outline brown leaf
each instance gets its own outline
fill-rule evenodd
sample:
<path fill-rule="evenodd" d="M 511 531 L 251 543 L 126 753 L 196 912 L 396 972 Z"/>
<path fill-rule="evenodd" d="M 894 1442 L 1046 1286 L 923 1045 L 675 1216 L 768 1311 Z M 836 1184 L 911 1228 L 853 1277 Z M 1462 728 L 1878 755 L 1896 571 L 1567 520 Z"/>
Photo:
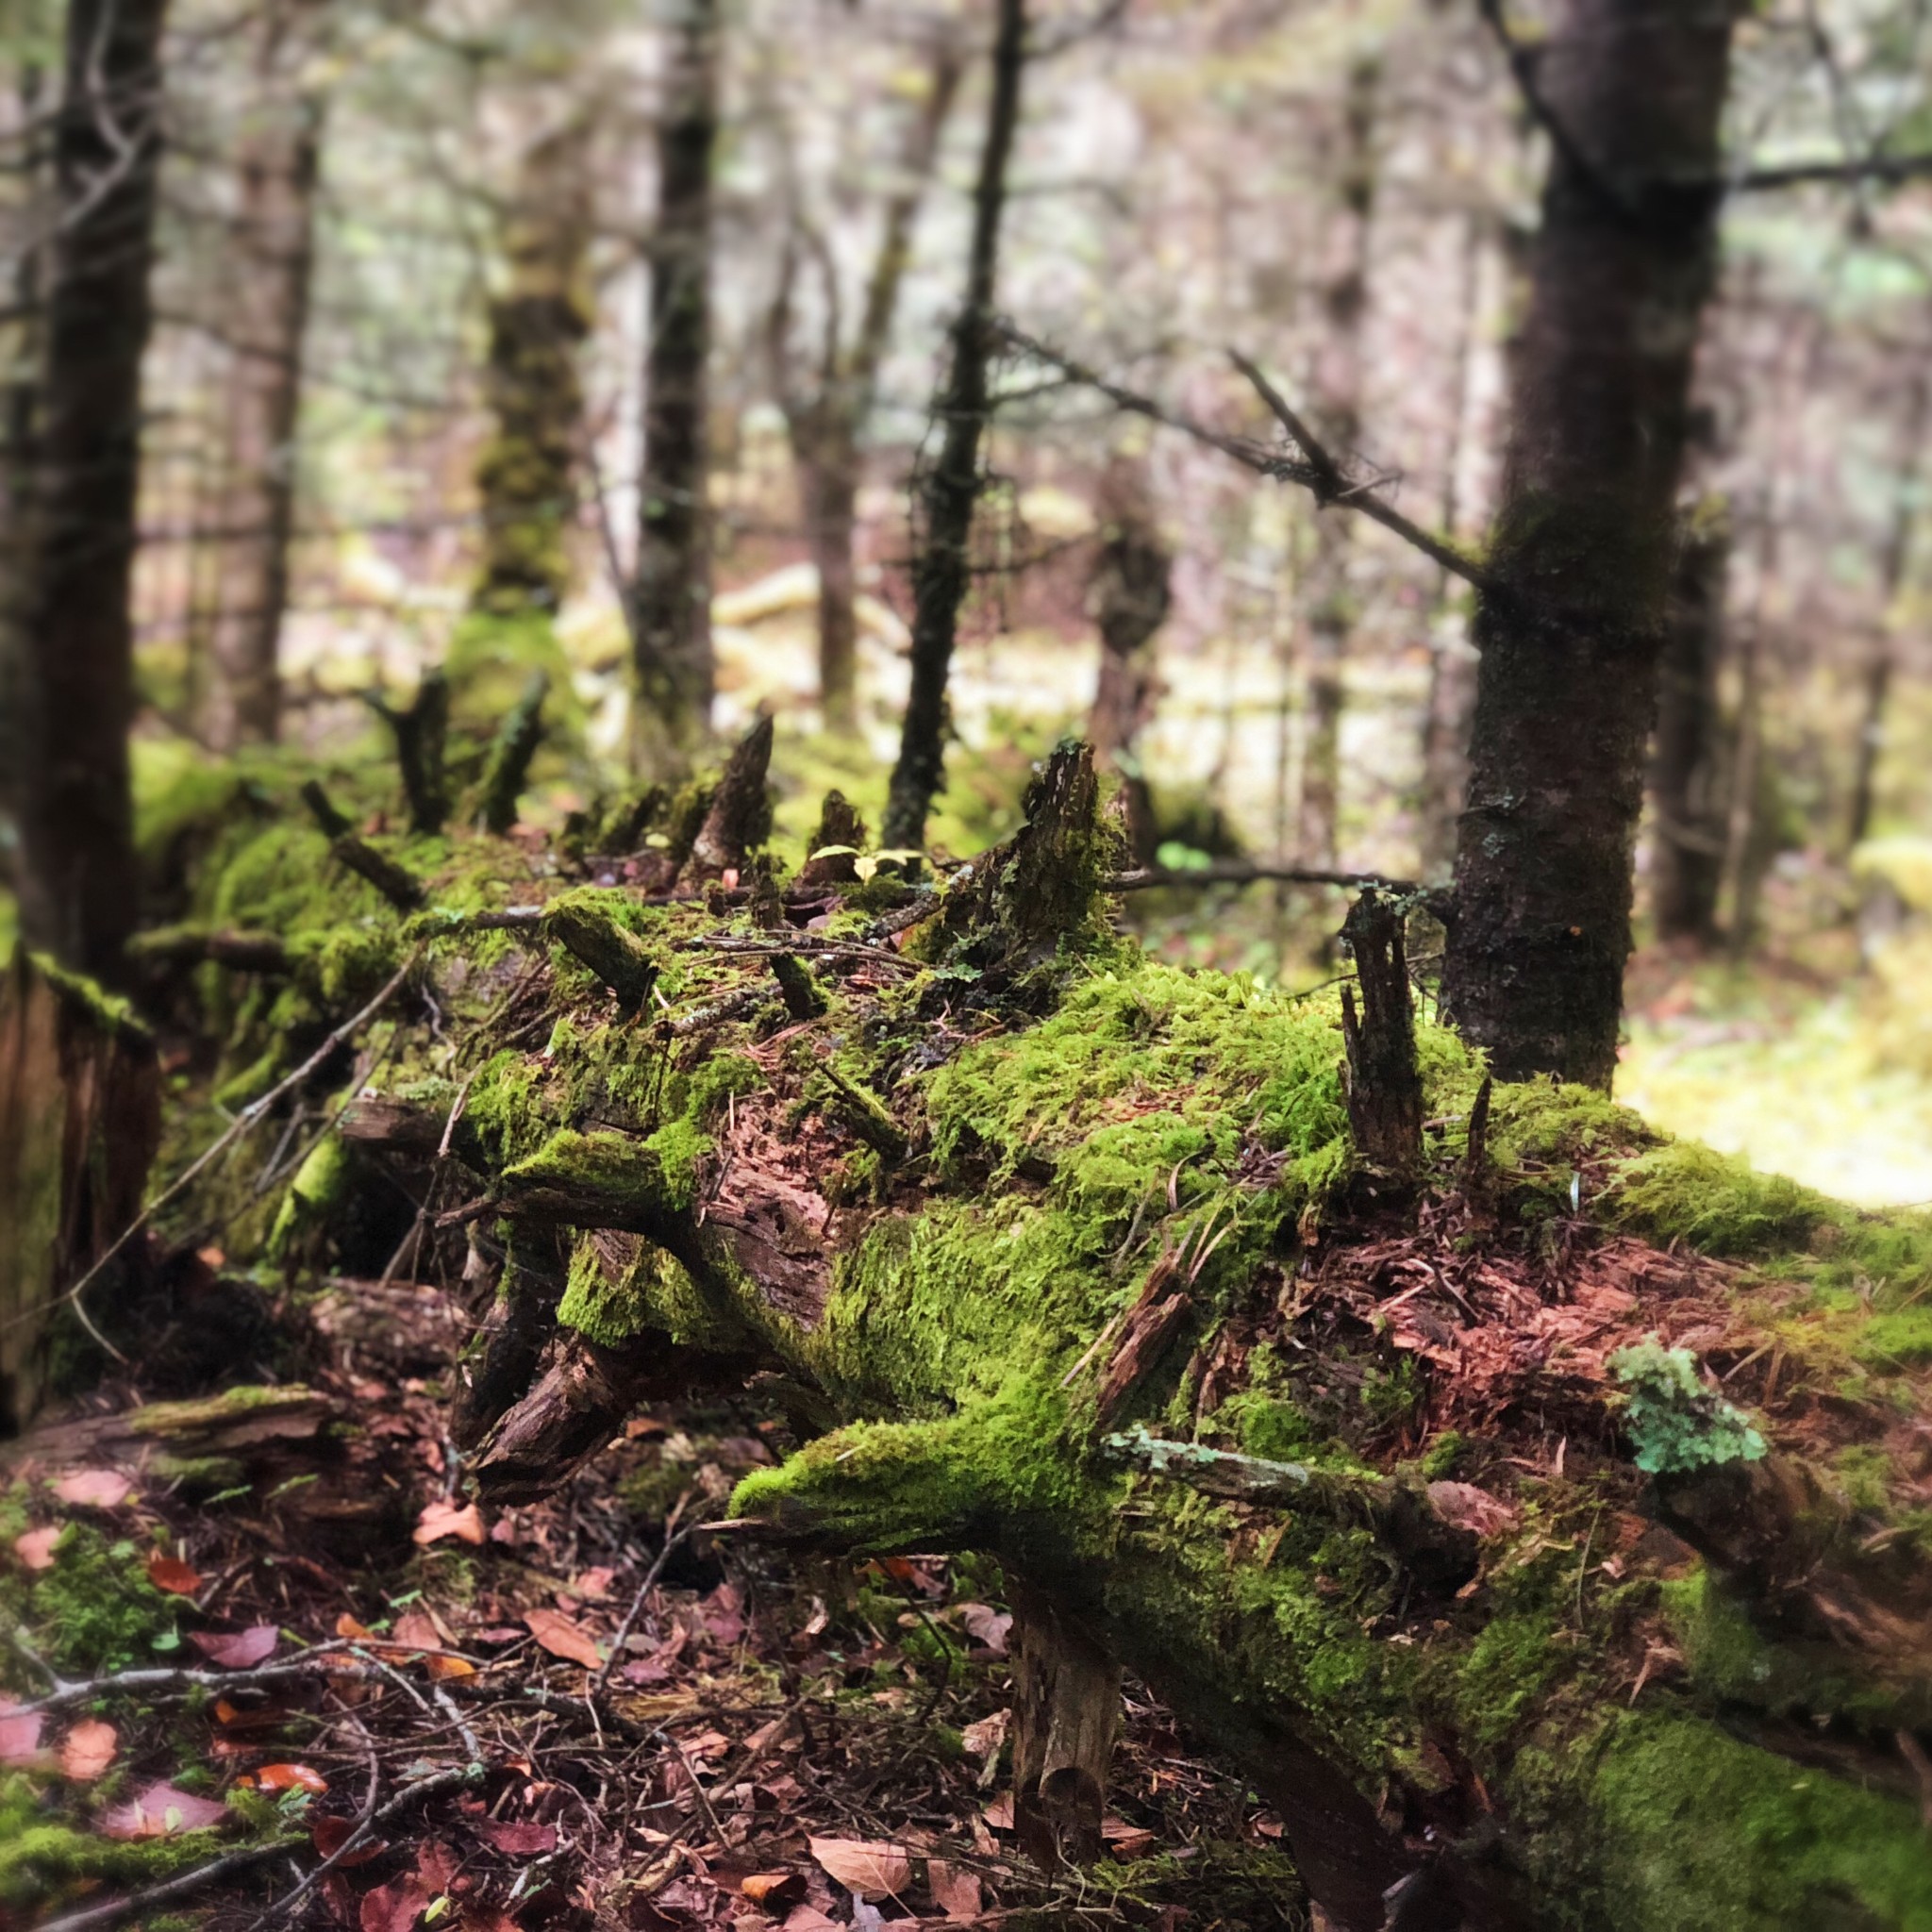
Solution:
<path fill-rule="evenodd" d="M 744 1896 L 755 1904 L 775 1906 L 791 1902 L 804 1888 L 803 1877 L 796 1872 L 781 1872 L 752 1873 L 741 1880 L 739 1888 Z"/>
<path fill-rule="evenodd" d="M 1012 1799 L 1010 1793 L 1004 1793 L 983 1808 L 981 1815 L 987 1824 L 996 1830 L 1010 1831 L 1014 1828 L 1014 1814 Z"/>
<path fill-rule="evenodd" d="M 158 1590 L 166 1593 L 192 1597 L 201 1589 L 204 1579 L 189 1563 L 159 1551 L 150 1553 L 146 1566 L 148 1580 Z"/>
<path fill-rule="evenodd" d="M 808 1904 L 801 1904 L 793 1908 L 783 1923 L 783 1932 L 844 1932 L 838 1923 Z"/>
<path fill-rule="evenodd" d="M 959 1606 L 961 1621 L 968 1633 L 998 1657 L 1008 1656 L 1008 1640 L 1014 1621 L 1010 1613 L 998 1612 L 984 1604 L 967 1603 Z"/>
<path fill-rule="evenodd" d="M 811 1856 L 833 1879 L 862 1898 L 871 1899 L 900 1895 L 910 1883 L 910 1861 L 905 1850 L 887 1842 L 812 1837 L 808 1841 Z"/>
<path fill-rule="evenodd" d="M 118 1746 L 118 1737 L 114 1726 L 103 1721 L 83 1719 L 71 1728 L 61 1746 L 60 1768 L 66 1778 L 80 1782 L 89 1782 L 99 1777 L 112 1762 Z"/>
<path fill-rule="evenodd" d="M 533 1857 L 545 1856 L 555 1851 L 558 1839 L 556 1826 L 544 1824 L 491 1820 L 485 1822 L 478 1829 L 487 1841 L 498 1851 L 512 1857 Z"/>
<path fill-rule="evenodd" d="M 73 1506 L 106 1509 L 119 1508 L 132 1493 L 132 1484 L 125 1475 L 110 1470 L 91 1469 L 73 1472 L 53 1483 L 54 1491 L 60 1500 Z"/>
<path fill-rule="evenodd" d="M 30 1761 L 38 1752 L 44 1718 L 42 1713 L 21 1714 L 8 1709 L 0 1711 L 0 1764 Z"/>
<path fill-rule="evenodd" d="M 578 1663 L 591 1670 L 599 1669 L 604 1659 L 591 1635 L 569 1618 L 555 1610 L 537 1608 L 528 1612 L 524 1621 L 541 1647 L 555 1657 Z"/>
<path fill-rule="evenodd" d="M 51 1568 L 55 1561 L 55 1549 L 64 1532 L 64 1525 L 55 1524 L 28 1531 L 16 1538 L 12 1546 L 17 1557 L 28 1571 L 41 1572 Z"/>
<path fill-rule="evenodd" d="M 323 1775 L 305 1763 L 278 1762 L 263 1766 L 255 1774 L 255 1783 L 258 1789 L 280 1790 L 299 1789 L 319 1795 L 327 1792 L 328 1783 Z"/>
<path fill-rule="evenodd" d="M 970 1924 L 978 1919 L 981 1909 L 980 1881 L 976 1874 L 938 1857 L 927 1862 L 927 1882 L 934 1902 L 950 1920 Z"/>
<path fill-rule="evenodd" d="M 452 1537 L 475 1545 L 484 1544 L 488 1533 L 482 1522 L 477 1505 L 474 1502 L 459 1507 L 452 1503 L 437 1501 L 426 1505 L 421 1512 L 412 1538 L 417 1545 L 426 1545 L 442 1539 Z"/>
<path fill-rule="evenodd" d="M 176 1789 L 162 1782 L 147 1787 L 125 1805 L 112 1808 L 99 1819 L 95 1829 L 109 1839 L 131 1840 L 169 1836 L 178 1832 L 206 1828 L 225 1821 L 229 1815 L 225 1805 Z"/>
<path fill-rule="evenodd" d="M 996 1757 L 1004 1743 L 1011 1723 L 1011 1710 L 1004 1708 L 966 1726 L 961 1734 L 964 1750 L 971 1756 L 984 1759 Z"/>
<path fill-rule="evenodd" d="M 265 1661 L 275 1651 L 279 1639 L 277 1626 L 261 1624 L 238 1632 L 189 1632 L 190 1641 L 210 1660 L 225 1669 L 242 1670 L 251 1669 Z"/>
<path fill-rule="evenodd" d="M 315 1816 L 309 1820 L 311 1839 L 318 1855 L 325 1858 L 332 1857 L 346 1844 L 356 1829 L 356 1820 L 333 1816 Z M 340 1869 L 348 1869 L 373 1861 L 388 1848 L 384 1840 L 373 1838 L 364 1841 L 338 1861 Z"/>

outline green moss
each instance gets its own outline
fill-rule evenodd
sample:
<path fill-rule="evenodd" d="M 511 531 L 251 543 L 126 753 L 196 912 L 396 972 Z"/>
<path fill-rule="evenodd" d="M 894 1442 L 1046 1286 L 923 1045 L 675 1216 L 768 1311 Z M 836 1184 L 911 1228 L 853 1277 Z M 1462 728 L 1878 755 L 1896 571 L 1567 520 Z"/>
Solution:
<path fill-rule="evenodd" d="M 1707 1254 L 1744 1258 L 1807 1245 L 1816 1229 L 1842 1212 L 1824 1197 L 1782 1176 L 1757 1174 L 1742 1161 L 1690 1141 L 1674 1141 L 1623 1164 L 1612 1184 L 1610 1210 L 1620 1223 L 1660 1241 L 1682 1240 Z"/>
<path fill-rule="evenodd" d="M 1864 1324 L 1852 1346 L 1856 1359 L 1882 1372 L 1924 1366 L 1932 1362 L 1932 1305 L 1921 1304 L 1892 1312 L 1875 1315 Z"/>
<path fill-rule="evenodd" d="M 345 1198 L 354 1181 L 354 1165 L 348 1145 L 334 1132 L 325 1134 L 302 1162 L 285 1194 L 269 1238 L 269 1256 L 275 1261 L 291 1259 L 307 1238 L 325 1228 Z"/>
<path fill-rule="evenodd" d="M 1503 1742 L 1525 1717 L 1560 1667 L 1560 1655 L 1553 1645 L 1554 1626 L 1548 1615 L 1514 1615 L 1496 1618 L 1483 1628 L 1454 1676 L 1453 1703 L 1463 1735 L 1480 1744 L 1493 1747 Z"/>
<path fill-rule="evenodd" d="M 1736 1740 L 1713 1724 L 1695 1718 L 1635 1715 L 1616 1721 L 1596 1762 L 1589 1792 L 1600 1838 L 1607 1922 L 1624 1932 L 1767 1932 L 1869 1924 L 1908 1932 L 1932 1932 L 1932 1865 L 1916 1805 L 1843 1782 Z"/>
<path fill-rule="evenodd" d="M 0 1608 L 17 1616 L 39 1650 L 68 1675 L 82 1678 L 155 1661 L 154 1646 L 174 1630 L 175 1607 L 148 1581 L 140 1549 L 131 1541 L 107 1541 L 90 1524 L 70 1523 L 58 1544 L 54 1565 L 23 1589 L 17 1579 L 8 1578 Z"/>
<path fill-rule="evenodd" d="M 712 1152 L 715 1142 L 691 1120 L 684 1117 L 663 1124 L 643 1142 L 644 1149 L 657 1159 L 662 1177 L 663 1201 L 672 1209 L 683 1209 L 694 1205 L 699 1192 L 701 1162 Z"/>

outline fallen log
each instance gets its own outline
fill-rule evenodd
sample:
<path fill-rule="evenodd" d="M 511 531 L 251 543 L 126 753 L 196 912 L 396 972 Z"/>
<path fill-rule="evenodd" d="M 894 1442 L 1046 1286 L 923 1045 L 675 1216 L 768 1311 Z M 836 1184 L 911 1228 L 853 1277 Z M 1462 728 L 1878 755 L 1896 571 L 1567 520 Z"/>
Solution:
<path fill-rule="evenodd" d="M 1932 1925 L 1922 1769 L 1932 1742 L 1930 1221 L 1864 1216 L 1650 1130 L 1596 1093 L 1542 1083 L 1496 1087 L 1451 1032 L 1422 1023 L 1403 1052 L 1400 934 L 1377 914 L 1372 1011 L 1345 1038 L 1343 1003 L 1150 961 L 1108 926 L 1116 853 L 1083 751 L 1056 753 L 1032 792 L 1026 830 L 931 892 L 829 877 L 751 908 L 728 875 L 756 857 L 765 737 L 698 812 L 692 792 L 629 872 L 581 831 L 578 858 L 459 837 L 413 917 L 358 901 L 358 945 L 285 996 L 341 1003 L 422 948 L 413 1003 L 340 1131 L 436 1206 L 416 1267 L 460 1273 L 474 1230 L 508 1234 L 505 1298 L 465 1366 L 458 1421 L 485 1502 L 527 1497 L 598 1452 L 636 1401 L 770 1374 L 786 1388 L 799 1447 L 741 1486 L 735 1514 L 750 1533 L 842 1554 L 985 1550 L 1007 1566 L 1022 1619 L 1020 1810 L 1041 1857 L 1091 1857 L 1115 1669 L 1138 1672 L 1235 1762 L 1278 1811 L 1311 1897 L 1336 1927 Z M 313 953 L 318 941 L 233 890 L 201 917 Z M 810 1001 L 773 977 L 775 958 L 810 961 Z M 259 1018 L 234 1029 L 237 1064 L 265 1051 Z"/>

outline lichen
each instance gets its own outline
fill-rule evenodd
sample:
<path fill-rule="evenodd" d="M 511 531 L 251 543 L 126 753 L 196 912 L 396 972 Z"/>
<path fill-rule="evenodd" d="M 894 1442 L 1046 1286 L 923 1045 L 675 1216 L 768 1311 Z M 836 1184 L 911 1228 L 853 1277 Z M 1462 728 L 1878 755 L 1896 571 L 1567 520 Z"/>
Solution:
<path fill-rule="evenodd" d="M 1740 1460 L 1758 1460 L 1766 1455 L 1766 1441 L 1744 1413 L 1699 1379 L 1694 1357 L 1684 1348 L 1665 1349 L 1654 1336 L 1618 1352 L 1609 1365 L 1627 1393 L 1626 1424 L 1633 1442 L 1637 1466 L 1651 1474 L 1686 1473 Z"/>

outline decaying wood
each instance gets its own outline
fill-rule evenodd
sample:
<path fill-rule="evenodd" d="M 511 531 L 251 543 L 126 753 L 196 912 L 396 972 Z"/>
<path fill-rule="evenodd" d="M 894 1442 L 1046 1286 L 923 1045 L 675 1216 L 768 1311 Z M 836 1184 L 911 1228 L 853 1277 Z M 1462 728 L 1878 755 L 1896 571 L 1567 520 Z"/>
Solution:
<path fill-rule="evenodd" d="M 450 702 L 448 683 L 441 671 L 433 667 L 424 673 L 416 695 L 406 708 L 391 708 L 375 694 L 368 701 L 392 731 L 412 832 L 427 835 L 441 834 L 449 815 L 446 744 Z"/>
<path fill-rule="evenodd" d="M 41 1405 L 44 1383 L 43 1343 L 61 1296 L 101 1260 L 117 1236 L 137 1217 L 160 1134 L 160 1076 L 155 1048 L 144 1028 L 103 1005 L 98 993 L 53 969 L 19 946 L 0 988 L 0 1440 L 26 1426 Z"/>
<path fill-rule="evenodd" d="M 1342 988 L 1343 1034 L 1347 1052 L 1347 1103 L 1357 1151 L 1370 1166 L 1397 1176 L 1415 1172 L 1422 1154 L 1423 1091 L 1415 1041 L 1413 1004 L 1407 978 L 1403 910 L 1374 889 L 1362 891 L 1344 921 L 1341 934 L 1355 961 L 1363 1008 L 1358 1019 L 1352 989 Z"/>
<path fill-rule="evenodd" d="M 766 785 L 774 737 L 774 721 L 768 716 L 760 720 L 733 751 L 722 774 L 684 872 L 686 883 L 703 883 L 743 869 L 749 854 L 769 837 L 772 816 Z"/>
<path fill-rule="evenodd" d="M 1118 1662 L 1043 1597 L 1023 1585 L 1012 1590 L 1016 1639 L 1013 1715 L 1014 1824 L 1023 1847 L 1043 1869 L 1091 1865 L 1101 1855 L 1105 1796 L 1121 1712 L 1121 1670 Z"/>
<path fill-rule="evenodd" d="M 130 1410 L 42 1425 L 6 1452 L 10 1459 L 31 1457 L 37 1465 L 60 1466 L 165 1454 L 181 1461 L 234 1457 L 244 1460 L 275 1444 L 313 1441 L 327 1424 L 340 1418 L 337 1407 L 325 1393 L 301 1386 L 267 1387 L 244 1386 L 208 1398 L 147 1404 Z"/>
<path fill-rule="evenodd" d="M 520 798 L 543 731 L 542 709 L 548 691 L 548 674 L 533 671 L 518 702 L 505 719 L 491 745 L 479 791 L 478 822 L 484 830 L 504 836 L 516 824 Z"/>
<path fill-rule="evenodd" d="M 351 822 L 335 808 L 319 781 L 311 778 L 302 787 L 302 797 L 322 830 L 329 838 L 331 854 L 343 866 L 365 879 L 397 910 L 407 912 L 418 909 L 425 901 L 423 886 L 404 866 L 375 849 L 357 834 Z"/>

